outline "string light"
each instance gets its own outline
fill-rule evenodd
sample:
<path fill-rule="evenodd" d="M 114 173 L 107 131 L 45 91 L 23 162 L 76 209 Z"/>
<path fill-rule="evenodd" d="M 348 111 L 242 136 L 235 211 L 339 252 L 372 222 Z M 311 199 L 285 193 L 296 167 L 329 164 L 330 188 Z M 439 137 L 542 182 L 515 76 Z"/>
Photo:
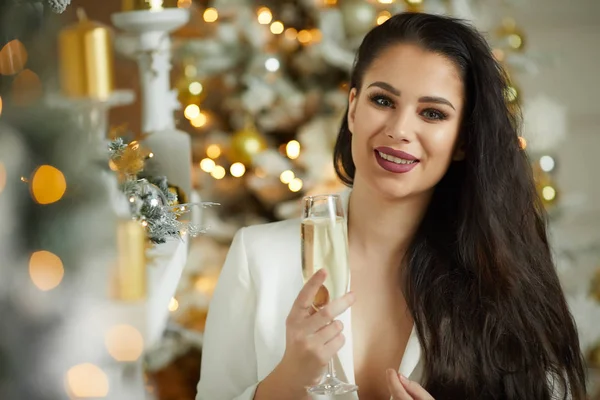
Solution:
<path fill-rule="evenodd" d="M 306 30 L 301 30 L 298 34 L 297 38 L 300 43 L 305 44 L 309 43 L 312 39 L 312 35 L 310 31 Z"/>
<path fill-rule="evenodd" d="M 505 52 L 501 49 L 493 49 L 492 52 L 492 54 L 497 61 L 499 62 L 503 62 L 505 59 Z"/>
<path fill-rule="evenodd" d="M 43 291 L 48 291 L 57 287 L 62 281 L 64 274 L 64 268 L 61 259 L 56 255 L 48 251 L 36 251 L 31 255 L 29 263 L 29 274 L 32 281 L 37 288 Z"/>
<path fill-rule="evenodd" d="M 179 302 L 173 297 L 172 297 L 169 303 L 169 304 L 168 308 L 170 312 L 172 312 L 176 311 L 179 307 Z"/>
<path fill-rule="evenodd" d="M 26 49 L 22 42 L 17 39 L 14 39 L 5 44 L 0 50 L 0 75 L 15 75 L 22 71 L 27 63 L 28 58 L 28 54 Z"/>
<path fill-rule="evenodd" d="M 2 110 L 3 106 L 2 98 L 0 95 L 0 115 L 2 114 Z"/>
<path fill-rule="evenodd" d="M 276 35 L 283 33 L 284 29 L 284 27 L 283 23 L 279 21 L 276 21 L 271 24 L 270 29 L 273 34 L 278 34 Z"/>
<path fill-rule="evenodd" d="M 224 178 L 226 174 L 225 168 L 217 164 L 211 172 L 211 176 L 216 179 L 219 180 Z"/>
<path fill-rule="evenodd" d="M 380 12 L 377 18 L 377 25 L 381 25 L 382 24 L 390 18 L 391 18 L 391 14 L 389 11 L 385 10 L 381 12 Z"/>
<path fill-rule="evenodd" d="M 192 0 L 178 0 L 177 6 L 180 8 L 188 8 L 191 6 L 192 2 Z"/>
<path fill-rule="evenodd" d="M 213 171 L 216 166 L 216 165 L 215 161 L 209 158 L 204 158 L 206 159 L 201 160 L 200 165 L 199 163 L 201 169 L 205 172 L 210 173 Z"/>
<path fill-rule="evenodd" d="M 204 11 L 203 16 L 204 21 L 211 23 L 217 21 L 218 17 L 218 13 L 217 9 L 211 7 L 209 8 L 208 8 Z"/>
<path fill-rule="evenodd" d="M 549 186 L 545 186 L 542 190 L 542 194 L 543 198 L 547 201 L 551 201 L 555 199 L 556 195 L 556 191 L 553 187 Z"/>
<path fill-rule="evenodd" d="M 189 92 L 193 95 L 198 95 L 203 91 L 203 87 L 201 83 L 197 81 L 193 81 L 195 82 L 191 82 L 188 87 Z"/>
<path fill-rule="evenodd" d="M 289 159 L 296 159 L 299 157 L 300 153 L 300 144 L 297 140 L 293 140 L 289 142 L 288 142 L 286 146 L 286 153 Z"/>
<path fill-rule="evenodd" d="M 288 185 L 289 189 L 293 192 L 297 192 L 301 190 L 303 186 L 303 183 L 301 179 L 299 178 L 294 178 Z"/>
<path fill-rule="evenodd" d="M 213 278 L 209 276 L 200 276 L 196 281 L 194 285 L 195 290 L 201 293 L 207 294 L 211 295 L 214 291 L 216 284 L 216 280 Z"/>
<path fill-rule="evenodd" d="M 291 40 L 296 40 L 298 35 L 298 31 L 294 28 L 287 28 L 284 34 L 286 39 Z"/>
<path fill-rule="evenodd" d="M 320 42 L 322 39 L 322 35 L 321 31 L 317 28 L 314 28 L 310 30 L 311 36 L 311 41 L 314 42 Z"/>
<path fill-rule="evenodd" d="M 268 71 L 272 72 L 276 72 L 280 67 L 280 63 L 278 59 L 273 57 L 269 57 L 265 62 L 265 67 Z"/>
<path fill-rule="evenodd" d="M 190 121 L 191 125 L 197 128 L 199 128 L 205 126 L 208 120 L 207 116 L 204 112 L 200 112 L 197 116 Z"/>
<path fill-rule="evenodd" d="M 152 152 L 148 154 L 148 158 L 153 158 L 154 156 L 154 155 Z"/>
<path fill-rule="evenodd" d="M 523 150 L 525 150 L 527 146 L 527 142 L 525 138 L 524 137 L 520 137 L 518 138 L 519 142 L 519 147 Z"/>
<path fill-rule="evenodd" d="M 32 196 L 37 203 L 47 205 L 58 201 L 63 197 L 67 186 L 65 178 L 62 172 L 53 166 L 47 165 L 42 165 L 35 170 L 31 183 L 31 192 Z"/>
<path fill-rule="evenodd" d="M 184 111 L 184 116 L 189 120 L 193 120 L 198 117 L 199 117 L 200 113 L 200 109 L 198 105 L 194 104 L 191 104 L 187 105 Z"/>
<path fill-rule="evenodd" d="M 189 64 L 185 66 L 184 72 L 186 77 L 193 77 L 197 75 L 197 69 L 195 65 L 193 65 Z"/>
<path fill-rule="evenodd" d="M 546 155 L 541 157 L 539 162 L 541 167 L 543 171 L 548 172 L 552 171 L 555 167 L 555 160 L 550 156 Z"/>
<path fill-rule="evenodd" d="M 235 162 L 237 163 L 232 164 L 230 168 L 230 172 L 232 176 L 236 177 L 240 177 L 244 175 L 246 170 L 245 165 L 239 162 Z"/>
<path fill-rule="evenodd" d="M 269 8 L 265 7 L 261 7 L 258 11 L 257 13 L 258 17 L 258 22 L 261 24 L 265 25 L 269 24 L 272 20 L 272 14 Z"/>
<path fill-rule="evenodd" d="M 105 345 L 108 352 L 114 359 L 120 362 L 132 362 L 138 360 L 142 354 L 144 349 L 144 339 L 140 332 L 133 326 L 122 324 L 124 325 L 117 325 L 110 328 L 105 335 Z"/>
<path fill-rule="evenodd" d="M 206 150 L 206 153 L 209 158 L 214 159 L 218 158 L 221 154 L 221 148 L 216 144 L 212 144 L 208 146 Z"/>
<path fill-rule="evenodd" d="M 107 376 L 98 366 L 90 363 L 83 363 L 75 366 L 69 369 L 66 374 L 66 386 L 70 396 L 77 398 L 102 398 L 107 396 L 109 391 L 109 384 Z"/>
<path fill-rule="evenodd" d="M 294 172 L 290 170 L 285 170 L 287 171 L 283 171 L 280 175 L 280 181 L 285 184 L 289 184 L 295 177 L 295 176 Z"/>

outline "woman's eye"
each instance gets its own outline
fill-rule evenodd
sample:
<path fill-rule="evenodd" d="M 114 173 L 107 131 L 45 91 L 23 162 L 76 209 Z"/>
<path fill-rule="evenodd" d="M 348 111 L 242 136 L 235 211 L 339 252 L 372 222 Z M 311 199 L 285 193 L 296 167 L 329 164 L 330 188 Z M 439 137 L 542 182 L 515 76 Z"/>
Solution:
<path fill-rule="evenodd" d="M 422 112 L 422 115 L 426 118 L 432 120 L 442 120 L 446 118 L 446 115 L 440 111 L 433 109 L 427 109 Z"/>
<path fill-rule="evenodd" d="M 378 95 L 371 97 L 371 101 L 377 105 L 382 107 L 389 108 L 394 106 L 394 105 L 393 101 L 388 98 L 384 96 Z"/>

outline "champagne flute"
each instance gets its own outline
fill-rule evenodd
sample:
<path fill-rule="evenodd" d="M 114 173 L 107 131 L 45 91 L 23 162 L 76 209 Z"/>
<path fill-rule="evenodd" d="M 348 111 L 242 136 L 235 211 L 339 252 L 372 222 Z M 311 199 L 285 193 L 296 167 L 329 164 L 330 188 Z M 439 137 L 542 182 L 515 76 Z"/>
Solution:
<path fill-rule="evenodd" d="M 350 273 L 348 256 L 347 229 L 346 219 L 340 196 L 336 195 L 318 195 L 304 197 L 303 215 L 301 225 L 302 257 L 302 269 L 305 283 L 316 272 L 320 269 L 324 269 L 328 272 L 326 279 L 313 304 L 313 308 L 318 309 L 331 300 L 341 297 L 349 291 L 350 283 Z M 327 371 L 322 378 L 320 383 L 307 389 L 309 393 L 323 395 L 336 395 L 357 391 L 357 386 L 340 380 L 336 377 L 333 357 L 329 362 Z"/>

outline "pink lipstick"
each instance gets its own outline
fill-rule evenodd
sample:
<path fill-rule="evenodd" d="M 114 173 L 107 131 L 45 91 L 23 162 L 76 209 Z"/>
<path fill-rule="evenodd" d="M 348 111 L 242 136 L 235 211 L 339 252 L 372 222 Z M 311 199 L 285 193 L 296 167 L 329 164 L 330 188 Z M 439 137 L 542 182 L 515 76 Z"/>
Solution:
<path fill-rule="evenodd" d="M 393 173 L 405 173 L 410 171 L 420 162 L 417 158 L 409 154 L 402 151 L 393 149 L 385 146 L 382 146 L 375 149 L 375 156 L 378 163 L 383 169 Z"/>

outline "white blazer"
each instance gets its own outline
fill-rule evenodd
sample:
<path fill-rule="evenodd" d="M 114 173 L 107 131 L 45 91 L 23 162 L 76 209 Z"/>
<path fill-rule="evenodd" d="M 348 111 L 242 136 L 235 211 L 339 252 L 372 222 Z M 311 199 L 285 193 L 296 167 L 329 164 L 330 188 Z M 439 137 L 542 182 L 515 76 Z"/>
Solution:
<path fill-rule="evenodd" d="M 269 375 L 282 359 L 285 349 L 285 321 L 297 296 L 304 284 L 301 266 L 300 218 L 273 223 L 242 228 L 234 237 L 213 296 L 207 318 L 202 355 L 201 373 L 196 400 L 252 400 L 258 383 Z M 350 309 L 339 317 L 343 324 L 346 341 L 335 360 L 337 377 L 355 384 Z M 420 363 L 421 348 L 414 328 L 398 370 L 404 375 L 420 383 L 422 367 Z M 340 400 L 358 400 L 357 393 L 334 397 Z M 346 209 L 349 196 L 347 192 L 342 195 Z M 327 396 L 314 396 L 313 399 L 327 399 Z"/>

